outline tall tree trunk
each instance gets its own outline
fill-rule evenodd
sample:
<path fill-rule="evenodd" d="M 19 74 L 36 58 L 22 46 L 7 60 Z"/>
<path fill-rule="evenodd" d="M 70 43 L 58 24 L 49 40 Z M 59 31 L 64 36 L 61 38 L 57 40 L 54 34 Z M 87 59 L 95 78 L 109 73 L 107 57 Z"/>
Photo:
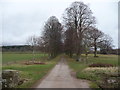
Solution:
<path fill-rule="evenodd" d="M 78 46 L 77 51 L 77 58 L 81 58 L 82 50 L 82 37 L 80 33 L 80 37 L 79 35 L 77 46 Z"/>
<path fill-rule="evenodd" d="M 70 56 L 72 59 L 73 54 L 71 50 L 70 52 Z"/>
<path fill-rule="evenodd" d="M 96 41 L 95 39 L 94 46 L 94 57 L 97 57 L 97 48 Z"/>

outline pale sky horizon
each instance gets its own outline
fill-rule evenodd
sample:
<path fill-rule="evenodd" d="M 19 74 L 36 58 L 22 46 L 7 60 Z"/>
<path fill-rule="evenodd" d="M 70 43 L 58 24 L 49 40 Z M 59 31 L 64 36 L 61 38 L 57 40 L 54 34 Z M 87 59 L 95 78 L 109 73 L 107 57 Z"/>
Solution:
<path fill-rule="evenodd" d="M 32 35 L 36 35 L 37 36 L 41 35 L 41 33 L 43 29 L 44 24 L 50 16 L 55 16 L 60 20 L 58 21 L 62 22 L 62 15 L 67 7 L 70 6 L 71 3 L 75 1 L 81 1 L 88 5 L 92 11 L 94 16 L 96 17 L 97 22 L 96 26 L 98 29 L 111 36 L 113 40 L 113 46 L 114 44 L 116 49 L 118 46 L 118 0 L 96 0 L 98 1 L 92 0 L 1 0 L 0 3 L 0 8 L 2 12 L 0 12 L 0 16 L 1 20 L 0 25 L 0 33 L 2 34 L 0 40 L 0 44 L 5 45 L 23 45 L 25 44 L 28 37 Z"/>

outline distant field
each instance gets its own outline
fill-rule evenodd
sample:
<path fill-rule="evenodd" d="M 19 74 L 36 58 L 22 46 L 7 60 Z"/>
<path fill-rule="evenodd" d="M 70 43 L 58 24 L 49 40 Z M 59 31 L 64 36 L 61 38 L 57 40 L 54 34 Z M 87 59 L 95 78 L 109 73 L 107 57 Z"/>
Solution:
<path fill-rule="evenodd" d="M 88 63 L 101 63 L 112 64 L 116 66 L 118 65 L 118 55 L 106 55 L 98 54 L 99 57 L 98 58 L 94 58 L 93 55 L 94 54 L 90 54 L 88 57 Z"/>
<path fill-rule="evenodd" d="M 98 57 L 95 58 L 93 54 L 88 54 L 87 62 L 88 64 L 95 63 L 101 63 L 112 64 L 116 66 L 118 65 L 118 55 L 108 55 L 98 54 Z M 86 55 L 84 54 L 82 54 L 82 58 L 85 58 L 86 60 Z M 75 59 L 75 56 L 72 58 Z"/>
<path fill-rule="evenodd" d="M 2 63 L 5 64 L 5 63 L 18 61 L 31 60 L 33 58 L 33 54 L 29 53 L 3 53 L 2 56 Z M 44 54 L 37 54 L 39 53 L 35 54 L 34 58 L 35 56 L 35 59 L 37 59 L 44 56 Z"/>

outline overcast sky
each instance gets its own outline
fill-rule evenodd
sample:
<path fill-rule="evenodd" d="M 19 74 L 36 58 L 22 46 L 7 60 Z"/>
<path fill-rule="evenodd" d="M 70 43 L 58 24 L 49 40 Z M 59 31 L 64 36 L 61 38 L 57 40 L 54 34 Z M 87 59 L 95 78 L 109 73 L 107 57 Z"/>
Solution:
<path fill-rule="evenodd" d="M 37 35 L 37 36 L 41 35 L 41 31 L 42 33 L 44 23 L 46 22 L 49 17 L 54 15 L 55 16 L 59 19 L 60 22 L 62 22 L 62 15 L 64 12 L 64 11 L 72 2 L 77 1 L 82 1 L 90 7 L 92 11 L 94 16 L 96 17 L 97 23 L 96 27 L 105 33 L 108 34 L 112 37 L 114 42 L 112 43 L 116 46 L 114 47 L 118 47 L 118 2 L 117 2 L 118 0 L 83 0 L 1 0 L 0 3 L 0 8 L 2 12 L 0 12 L 0 14 L 2 21 L 0 21 L 0 28 L 2 31 L 2 40 L 1 40 L 4 46 L 5 45 L 21 45 L 25 44 L 28 37 L 32 35 Z M 1 30 L 0 32 L 1 34 Z"/>

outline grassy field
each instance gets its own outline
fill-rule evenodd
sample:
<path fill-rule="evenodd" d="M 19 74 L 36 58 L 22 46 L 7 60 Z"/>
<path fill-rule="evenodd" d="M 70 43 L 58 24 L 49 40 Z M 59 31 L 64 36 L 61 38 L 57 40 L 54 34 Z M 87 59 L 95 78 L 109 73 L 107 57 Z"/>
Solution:
<path fill-rule="evenodd" d="M 33 58 L 33 54 L 29 53 L 2 53 L 2 63 L 4 64 L 10 62 L 22 61 L 31 60 Z M 38 59 L 44 56 L 44 55 L 45 54 L 37 54 L 39 53 L 35 54 L 34 58 L 35 56 L 35 59 Z M 46 56 L 47 56 L 47 54 L 45 55 Z"/>
<path fill-rule="evenodd" d="M 58 61 L 60 57 L 59 55 L 58 57 L 57 57 L 52 60 L 47 60 L 43 61 L 47 64 L 43 65 L 31 65 L 17 64 L 5 65 L 1 68 L 4 70 L 8 69 L 17 70 L 19 71 L 21 79 L 23 79 L 28 80 L 26 82 L 21 85 L 17 86 L 17 88 L 28 88 L 32 86 L 33 85 L 45 75 L 47 74 L 49 70 L 53 68 L 53 67 Z"/>
<path fill-rule="evenodd" d="M 44 62 L 46 64 L 37 64 L 39 65 L 35 64 L 37 65 L 34 64 L 30 65 L 26 65 L 25 62 L 31 61 L 33 58 L 33 54 L 29 53 L 25 53 L 13 52 L 4 52 L 6 53 L 2 53 L 2 61 L 3 65 L 2 66 L 2 70 L 6 70 L 9 69 L 14 70 L 18 70 L 20 75 L 21 80 L 26 80 L 26 82 L 16 87 L 19 88 L 28 88 L 35 84 L 35 83 L 48 73 L 48 71 L 54 67 L 54 66 L 58 61 L 60 57 L 60 56 L 57 57 L 52 60 L 47 60 L 47 54 L 37 53 L 36 53 L 34 57 L 36 61 Z"/>
<path fill-rule="evenodd" d="M 98 55 L 99 57 L 98 58 L 94 58 L 92 54 L 91 53 L 88 57 L 88 63 L 99 63 L 112 64 L 115 66 L 118 66 L 118 56 L 116 55 L 104 55 L 100 54 Z"/>
<path fill-rule="evenodd" d="M 116 55 L 97 55 L 100 57 L 95 58 L 94 59 L 93 54 L 90 54 L 87 59 L 87 61 L 85 55 L 82 55 L 82 57 L 85 61 L 76 62 L 75 59 L 76 58 L 70 58 L 66 56 L 67 60 L 68 60 L 68 64 L 70 67 L 71 68 L 76 72 L 76 76 L 77 78 L 86 79 L 92 81 L 92 83 L 90 83 L 91 87 L 94 88 L 98 88 L 98 84 L 95 82 L 99 81 L 105 77 L 102 77 L 103 72 L 104 73 L 107 73 L 112 74 L 109 72 L 111 71 L 113 75 L 114 74 L 115 74 L 117 70 L 111 70 L 108 72 L 108 68 L 104 68 L 107 70 L 105 71 L 106 70 L 101 70 L 101 68 L 98 70 L 96 70 L 90 71 L 92 69 L 91 67 L 90 69 L 89 68 L 88 66 L 91 64 L 100 63 L 107 64 L 111 64 L 115 67 L 118 66 L 118 56 Z M 90 70 L 85 72 L 85 69 L 87 69 L 87 67 Z"/>
<path fill-rule="evenodd" d="M 18 70 L 20 74 L 21 79 L 26 79 L 27 81 L 21 85 L 17 87 L 20 88 L 26 88 L 30 87 L 34 84 L 40 79 L 52 68 L 53 68 L 53 66 L 57 63 L 61 56 L 59 56 L 55 58 L 53 59 L 55 60 L 47 60 L 44 55 L 45 54 L 35 54 L 35 57 L 37 61 L 45 62 L 47 64 L 43 65 L 26 65 L 22 63 L 18 63 L 20 62 L 28 60 L 31 60 L 32 58 L 32 54 L 28 53 L 3 53 L 3 63 L 13 62 L 20 61 L 17 63 L 15 63 L 4 65 L 2 67 L 3 70 L 7 69 Z M 111 70 L 105 69 L 108 71 L 102 70 L 102 71 L 98 69 L 99 70 L 92 71 L 92 69 L 88 67 L 90 64 L 97 63 L 111 64 L 115 67 L 118 66 L 118 56 L 116 55 L 99 55 L 99 57 L 95 58 L 94 59 L 93 54 L 89 54 L 87 60 L 86 59 L 85 55 L 82 55 L 83 61 L 77 62 L 76 63 L 75 58 L 70 58 L 67 56 L 65 56 L 66 60 L 67 58 L 68 64 L 70 67 L 71 68 L 76 72 L 76 76 L 77 78 L 86 79 L 92 81 L 92 83 L 90 83 L 90 86 L 93 88 L 98 88 L 98 83 L 97 85 L 96 81 L 100 81 L 102 78 L 103 80 L 102 73 L 107 73 L 105 72 L 109 73 L 111 71 L 116 71 L 114 70 L 113 70 L 109 69 Z"/>

